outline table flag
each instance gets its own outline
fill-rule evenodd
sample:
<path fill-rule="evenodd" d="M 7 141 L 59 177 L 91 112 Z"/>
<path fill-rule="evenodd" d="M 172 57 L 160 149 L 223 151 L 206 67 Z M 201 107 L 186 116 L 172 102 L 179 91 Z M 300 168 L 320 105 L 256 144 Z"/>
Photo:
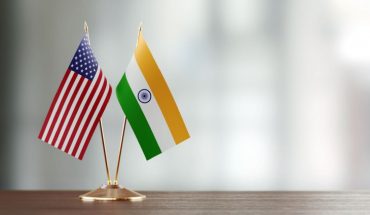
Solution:
<path fill-rule="evenodd" d="M 116 88 L 116 94 L 119 102 L 131 126 L 147 160 L 152 158 L 173 146 L 182 142 L 190 137 L 180 112 L 168 86 L 149 49 L 140 31 L 138 37 L 138 43 L 134 54 L 122 78 Z"/>
<path fill-rule="evenodd" d="M 91 138 L 99 122 L 111 96 L 112 89 L 101 69 L 91 49 L 88 34 L 87 32 L 82 39 L 55 95 L 45 119 L 40 132 L 38 138 L 47 143 L 81 160 L 84 155 Z"/>

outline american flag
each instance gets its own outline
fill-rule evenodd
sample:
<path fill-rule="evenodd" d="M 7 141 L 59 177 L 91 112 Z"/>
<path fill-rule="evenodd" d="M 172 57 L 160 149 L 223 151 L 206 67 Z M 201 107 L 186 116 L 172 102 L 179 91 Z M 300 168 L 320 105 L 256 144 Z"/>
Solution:
<path fill-rule="evenodd" d="M 112 94 L 112 88 L 103 73 L 94 55 L 90 46 L 88 34 L 85 34 L 79 45 L 77 50 L 67 70 L 52 102 L 40 132 L 38 138 L 59 149 L 81 160 L 84 155 L 91 138 Z"/>

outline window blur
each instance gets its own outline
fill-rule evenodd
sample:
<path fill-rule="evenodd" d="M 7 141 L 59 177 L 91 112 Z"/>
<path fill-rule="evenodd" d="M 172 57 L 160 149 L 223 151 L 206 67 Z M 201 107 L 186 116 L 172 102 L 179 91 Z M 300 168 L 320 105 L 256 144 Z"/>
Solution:
<path fill-rule="evenodd" d="M 144 35 L 171 89 L 189 129 L 191 139 L 147 162 L 130 128 L 128 127 L 124 144 L 120 176 L 122 184 L 133 189 L 146 190 L 334 190 L 370 188 L 370 1 L 350 0 L 217 0 L 99 1 L 16 0 L 0 3 L 2 23 L 1 38 L 3 68 L 0 84 L 1 112 L 0 187 L 10 189 L 93 189 L 106 181 L 99 133 L 97 129 L 83 161 L 79 161 L 39 141 L 37 135 L 53 96 L 83 33 L 83 21 L 88 21 L 92 48 L 103 70 L 113 86 L 117 84 L 130 60 L 135 46 L 138 26 L 143 21 Z M 114 94 L 103 116 L 110 166 L 113 171 L 117 157 L 120 131 L 123 115 Z"/>

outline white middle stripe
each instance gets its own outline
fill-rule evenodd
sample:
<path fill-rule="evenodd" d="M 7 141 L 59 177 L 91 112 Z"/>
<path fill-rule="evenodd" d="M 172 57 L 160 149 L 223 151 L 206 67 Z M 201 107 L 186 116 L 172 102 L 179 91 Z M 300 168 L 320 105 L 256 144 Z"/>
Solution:
<path fill-rule="evenodd" d="M 176 145 L 168 127 L 163 116 L 161 112 L 154 96 L 138 65 L 135 57 L 133 56 L 128 66 L 126 73 L 127 80 L 135 96 L 137 101 L 141 108 L 148 122 L 153 133 L 162 152 L 163 152 L 169 148 Z M 141 103 L 138 99 L 138 92 L 143 89 L 146 89 L 150 91 L 152 98 L 148 103 Z"/>

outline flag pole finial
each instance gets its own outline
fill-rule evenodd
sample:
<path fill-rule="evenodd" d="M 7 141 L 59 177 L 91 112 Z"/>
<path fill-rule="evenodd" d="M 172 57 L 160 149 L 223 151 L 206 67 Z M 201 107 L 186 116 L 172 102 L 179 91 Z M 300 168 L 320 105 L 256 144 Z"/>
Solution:
<path fill-rule="evenodd" d="M 143 22 L 141 21 L 139 25 L 139 34 L 142 30 L 143 26 Z"/>
<path fill-rule="evenodd" d="M 85 33 L 89 33 L 88 30 L 88 26 L 86 20 L 84 22 L 84 29 Z"/>
<path fill-rule="evenodd" d="M 136 46 L 137 48 L 139 38 L 143 28 L 143 22 L 141 21 L 139 25 L 138 33 L 137 38 Z"/>
<path fill-rule="evenodd" d="M 88 42 L 88 44 L 90 44 L 89 33 L 88 25 L 86 19 L 84 22 L 84 31 L 87 36 Z"/>

